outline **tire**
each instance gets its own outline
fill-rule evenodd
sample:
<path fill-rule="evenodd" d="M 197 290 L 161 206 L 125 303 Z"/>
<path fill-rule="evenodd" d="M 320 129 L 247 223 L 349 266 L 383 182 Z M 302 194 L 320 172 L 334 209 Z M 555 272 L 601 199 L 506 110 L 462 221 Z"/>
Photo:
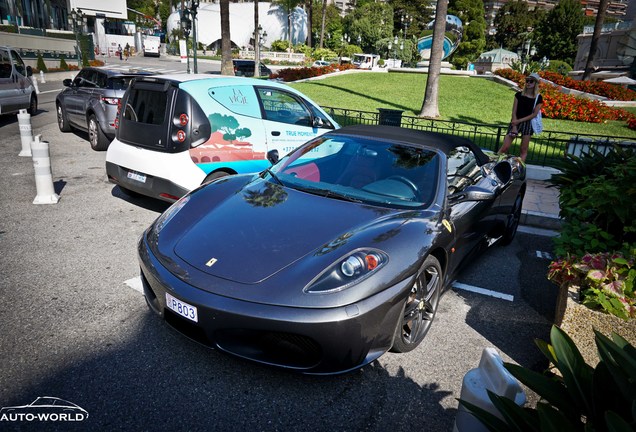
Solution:
<path fill-rule="evenodd" d="M 29 107 L 26 111 L 32 116 L 36 115 L 36 114 L 38 110 L 38 103 L 37 98 L 33 93 L 31 96 Z"/>
<path fill-rule="evenodd" d="M 399 353 L 409 352 L 419 345 L 429 330 L 437 311 L 441 294 L 443 275 L 439 261 L 433 256 L 428 256 L 416 278 L 409 294 L 405 301 L 399 320 L 397 324 L 391 351 Z"/>
<path fill-rule="evenodd" d="M 519 224 L 521 216 L 523 197 L 522 195 L 519 195 L 516 200 L 512 210 L 507 218 L 505 230 L 503 235 L 499 241 L 499 244 L 503 246 L 509 245 L 513 240 L 516 234 Z"/>
<path fill-rule="evenodd" d="M 103 132 L 94 114 L 91 114 L 88 120 L 88 127 L 89 141 L 92 149 L 96 151 L 106 151 L 110 143 L 110 142 L 106 136 Z"/>
<path fill-rule="evenodd" d="M 230 175 L 232 174 L 226 171 L 215 171 L 217 172 L 210 173 L 204 180 L 202 184 L 206 184 L 216 179 Z"/>
<path fill-rule="evenodd" d="M 57 113 L 57 120 L 60 131 L 65 132 L 70 132 L 72 129 L 68 121 L 66 113 L 62 106 L 58 104 L 56 109 Z"/>

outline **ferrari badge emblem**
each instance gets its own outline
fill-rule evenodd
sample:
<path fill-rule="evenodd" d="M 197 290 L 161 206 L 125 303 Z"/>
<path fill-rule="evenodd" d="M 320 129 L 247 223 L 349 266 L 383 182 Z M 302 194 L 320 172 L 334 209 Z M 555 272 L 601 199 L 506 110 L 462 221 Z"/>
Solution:
<path fill-rule="evenodd" d="M 452 232 L 452 227 L 449 221 L 445 219 L 442 222 L 442 223 L 449 232 Z"/>
<path fill-rule="evenodd" d="M 206 262 L 206 266 L 209 267 L 213 266 L 218 260 L 215 258 L 211 258 L 210 260 Z"/>

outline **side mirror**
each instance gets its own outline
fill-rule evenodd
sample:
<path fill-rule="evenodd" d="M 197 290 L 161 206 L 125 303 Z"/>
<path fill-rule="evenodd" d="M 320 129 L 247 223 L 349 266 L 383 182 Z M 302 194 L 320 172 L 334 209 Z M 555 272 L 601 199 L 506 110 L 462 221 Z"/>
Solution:
<path fill-rule="evenodd" d="M 279 160 L 279 153 L 277 149 L 274 149 L 267 152 L 267 159 L 272 165 L 276 164 Z"/>
<path fill-rule="evenodd" d="M 481 188 L 477 186 L 468 186 L 464 191 L 450 195 L 449 197 L 449 201 L 451 204 L 455 204 L 463 202 L 476 201 L 488 201 L 496 199 L 496 194 L 489 190 Z"/>
<path fill-rule="evenodd" d="M 496 164 L 493 170 L 499 181 L 503 185 L 508 184 L 512 178 L 512 168 L 509 162 L 503 161 Z"/>
<path fill-rule="evenodd" d="M 322 118 L 314 116 L 312 122 L 312 126 L 316 128 L 323 127 L 324 125 Z"/>
<path fill-rule="evenodd" d="M 72 84 L 72 80 L 69 78 L 63 80 L 63 85 L 67 87 L 70 87 Z"/>
<path fill-rule="evenodd" d="M 33 70 L 31 66 L 27 66 L 26 68 L 27 76 L 30 77 L 33 75 Z"/>

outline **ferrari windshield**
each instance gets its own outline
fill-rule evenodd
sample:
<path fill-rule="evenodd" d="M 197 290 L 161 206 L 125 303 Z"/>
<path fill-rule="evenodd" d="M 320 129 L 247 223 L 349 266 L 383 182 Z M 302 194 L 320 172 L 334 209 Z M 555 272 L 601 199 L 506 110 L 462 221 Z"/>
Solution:
<path fill-rule="evenodd" d="M 434 198 L 437 187 L 440 157 L 436 151 L 418 146 L 359 137 L 330 134 L 311 141 L 284 158 L 270 170 L 279 182 L 286 186 L 336 199 L 341 199 L 372 204 L 406 207 L 421 207 L 430 205 Z"/>

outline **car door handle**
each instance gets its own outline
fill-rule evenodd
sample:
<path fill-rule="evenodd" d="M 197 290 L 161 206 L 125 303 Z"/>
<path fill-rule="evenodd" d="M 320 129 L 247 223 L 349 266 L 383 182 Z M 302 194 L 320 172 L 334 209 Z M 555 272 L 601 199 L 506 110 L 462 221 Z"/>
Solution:
<path fill-rule="evenodd" d="M 280 132 L 278 131 L 272 131 L 271 134 L 273 136 L 280 136 Z"/>

